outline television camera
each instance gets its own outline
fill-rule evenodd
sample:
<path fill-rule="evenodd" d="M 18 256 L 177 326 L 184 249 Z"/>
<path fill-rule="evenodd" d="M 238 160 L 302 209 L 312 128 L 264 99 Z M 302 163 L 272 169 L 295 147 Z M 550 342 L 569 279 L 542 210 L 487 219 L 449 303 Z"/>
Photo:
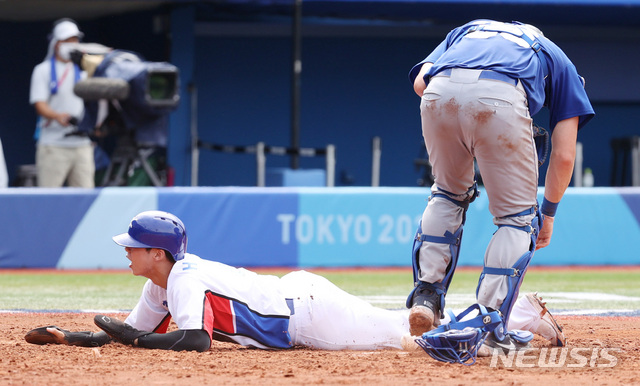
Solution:
<path fill-rule="evenodd" d="M 166 153 L 168 125 L 168 114 L 177 108 L 179 101 L 179 70 L 173 65 L 166 62 L 148 62 L 139 54 L 129 51 L 113 49 L 96 43 L 64 43 L 60 48 L 62 56 L 68 58 L 87 72 L 87 78 L 80 80 L 75 84 L 74 93 L 84 100 L 85 114 L 79 122 L 76 135 L 87 135 L 99 141 L 109 136 L 116 136 L 116 143 L 108 167 L 102 178 L 101 186 L 118 186 L 131 184 L 128 180 L 140 167 L 154 186 L 166 186 Z M 149 183 L 137 183 L 143 185 Z"/>

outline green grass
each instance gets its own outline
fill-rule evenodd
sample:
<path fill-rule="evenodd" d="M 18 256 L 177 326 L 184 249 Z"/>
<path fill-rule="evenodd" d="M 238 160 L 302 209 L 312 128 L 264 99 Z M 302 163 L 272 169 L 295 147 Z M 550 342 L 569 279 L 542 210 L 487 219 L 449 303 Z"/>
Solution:
<path fill-rule="evenodd" d="M 375 295 L 405 295 L 409 293 L 413 287 L 413 278 L 410 271 L 405 272 L 385 272 L 381 271 L 349 273 L 341 272 L 330 272 L 320 271 L 319 274 L 323 276 L 344 290 L 352 294 L 360 296 Z"/>
<path fill-rule="evenodd" d="M 128 310 L 134 307 L 139 297 L 146 278 L 135 277 L 128 272 L 108 273 L 75 273 L 53 274 L 42 273 L 32 274 L 27 271 L 20 273 L 3 274 L 0 270 L 0 309 L 60 310 L 93 309 Z"/>
<path fill-rule="evenodd" d="M 23 271 L 0 271 L 0 310 L 130 310 L 135 306 L 146 278 L 132 276 L 129 271 L 115 272 L 76 273 L 64 270 L 61 274 Z M 520 292 L 540 292 L 547 299 L 551 308 L 566 309 L 596 308 L 601 309 L 640 309 L 640 270 L 610 269 L 601 271 L 577 270 L 539 270 L 534 267 L 529 271 Z M 410 269 L 386 271 L 373 269 L 352 271 L 332 270 L 318 270 L 317 272 L 348 292 L 362 297 L 379 296 L 395 297 L 393 304 L 375 304 L 384 307 L 397 308 L 411 290 L 413 278 Z M 475 294 L 480 268 L 464 268 L 456 273 L 449 291 L 451 306 L 455 307 L 455 296 L 462 297 L 464 303 Z M 568 300 L 557 294 L 566 292 L 579 293 L 595 293 L 626 296 L 624 298 L 604 301 L 595 299 Z M 281 276 L 288 271 L 256 270 L 256 271 Z"/>
<path fill-rule="evenodd" d="M 561 270 L 551 271 L 534 268 L 528 271 L 520 291 L 521 293 L 538 292 L 547 302 L 551 309 L 573 310 L 582 309 L 621 310 L 640 310 L 640 271 L 622 269 L 597 271 L 593 270 Z M 321 272 L 324 276 L 346 291 L 359 296 L 384 295 L 406 296 L 412 289 L 412 273 L 386 273 L 380 272 L 359 274 L 327 273 Z M 455 274 L 448 292 L 448 305 L 455 308 L 464 308 L 473 301 L 481 268 L 462 268 Z M 561 293 L 591 293 L 607 295 L 620 295 L 626 298 L 602 300 L 599 295 L 587 296 L 582 300 L 578 295 L 565 295 Z M 398 308 L 403 303 L 382 302 L 376 305 L 388 308 Z"/>
<path fill-rule="evenodd" d="M 522 291 L 559 292 L 601 292 L 629 296 L 640 296 L 640 270 L 606 270 L 602 272 L 582 270 L 572 271 L 568 270 L 550 271 L 539 271 L 534 267 L 528 271 L 522 287 Z M 374 272 L 363 273 L 330 273 L 321 272 L 321 274 L 348 292 L 358 295 L 385 294 L 393 295 L 406 293 L 411 290 L 413 278 L 411 272 L 401 273 Z M 475 292 L 481 268 L 464 268 L 455 273 L 449 292 L 454 293 L 462 293 Z"/>

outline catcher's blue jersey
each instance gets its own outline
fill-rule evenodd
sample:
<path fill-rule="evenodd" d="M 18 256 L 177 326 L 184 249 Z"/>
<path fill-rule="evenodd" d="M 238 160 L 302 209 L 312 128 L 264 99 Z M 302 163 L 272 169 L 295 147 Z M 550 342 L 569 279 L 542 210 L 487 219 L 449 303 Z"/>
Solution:
<path fill-rule="evenodd" d="M 521 80 L 527 95 L 530 114 L 535 115 L 545 105 L 550 109 L 550 129 L 552 130 L 559 121 L 577 116 L 580 118 L 579 129 L 583 126 L 595 115 L 584 88 L 583 80 L 578 74 L 576 68 L 560 48 L 548 39 L 540 35 L 527 34 L 535 37 L 541 45 L 546 64 L 542 63 L 532 48 L 523 40 L 512 34 L 487 31 L 467 32 L 474 26 L 484 26 L 491 25 L 490 29 L 498 29 L 502 27 L 506 30 L 521 29 L 517 23 L 503 23 L 486 20 L 476 20 L 454 29 L 447 36 L 426 58 L 411 69 L 409 76 L 412 84 L 423 63 L 434 63 L 426 76 L 432 76 L 445 69 L 452 68 L 486 69 L 505 74 L 513 78 Z M 544 74 L 548 74 L 547 80 Z"/>

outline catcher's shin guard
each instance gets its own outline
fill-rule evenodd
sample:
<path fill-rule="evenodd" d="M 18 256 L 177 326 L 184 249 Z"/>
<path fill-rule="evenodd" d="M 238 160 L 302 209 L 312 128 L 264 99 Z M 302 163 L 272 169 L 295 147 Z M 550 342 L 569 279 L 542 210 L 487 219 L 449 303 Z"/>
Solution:
<path fill-rule="evenodd" d="M 439 310 L 444 310 L 445 304 L 445 296 L 449 286 L 458 261 L 460 243 L 462 236 L 463 226 L 461 225 L 455 233 L 446 232 L 444 236 L 431 236 L 422 234 L 419 226 L 414 240 L 413 255 L 413 266 L 414 288 L 407 298 L 406 307 L 411 308 L 414 304 L 414 296 L 420 289 L 425 288 L 434 292 L 439 296 L 438 304 Z M 419 280 L 419 259 L 420 247 L 424 241 L 444 243 L 450 244 L 451 260 L 447 268 L 445 276 L 441 282 L 435 283 L 426 283 Z"/>
<path fill-rule="evenodd" d="M 414 284 L 414 288 L 407 298 L 406 307 L 411 308 L 414 304 L 414 295 L 421 289 L 425 288 L 429 291 L 434 291 L 439 297 L 438 307 L 440 316 L 445 307 L 445 296 L 457 265 L 460 249 L 460 245 L 463 233 L 463 227 L 466 220 L 466 213 L 470 203 L 474 201 L 479 195 L 477 184 L 475 184 L 467 193 L 467 199 L 462 201 L 451 198 L 449 192 L 437 192 L 433 193 L 430 199 L 437 197 L 441 197 L 461 207 L 464 211 L 461 224 L 454 233 L 447 231 L 443 236 L 427 235 L 422 233 L 421 224 L 419 225 L 414 239 L 412 251 L 412 260 Z M 427 283 L 420 281 L 420 252 L 421 246 L 425 242 L 448 244 L 451 258 L 446 270 L 445 276 L 440 282 L 434 283 Z"/>
<path fill-rule="evenodd" d="M 476 292 L 476 297 L 478 295 L 482 281 L 486 275 L 503 275 L 508 277 L 508 292 L 499 309 L 505 322 L 508 320 L 510 312 L 518 297 L 519 290 L 530 262 L 535 252 L 537 239 L 542 223 L 542 217 L 536 206 L 523 212 L 516 214 L 510 217 L 522 216 L 536 212 L 536 216 L 533 218 L 530 226 L 519 227 L 510 225 L 499 225 L 499 227 L 505 226 L 515 228 L 526 232 L 530 234 L 531 241 L 529 250 L 522 255 L 511 268 L 484 267 L 480 276 Z"/>

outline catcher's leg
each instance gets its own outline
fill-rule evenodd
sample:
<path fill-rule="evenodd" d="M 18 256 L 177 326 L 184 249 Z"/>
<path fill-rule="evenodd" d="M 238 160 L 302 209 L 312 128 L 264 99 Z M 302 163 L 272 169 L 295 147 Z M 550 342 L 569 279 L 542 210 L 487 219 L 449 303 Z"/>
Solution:
<path fill-rule="evenodd" d="M 412 261 L 414 277 L 414 288 L 407 299 L 406 306 L 411 309 L 409 315 L 410 331 L 411 335 L 418 336 L 438 325 L 445 306 L 445 297 L 458 261 L 459 253 L 466 213 L 469 203 L 473 201 L 479 193 L 475 184 L 469 191 L 462 196 L 462 200 L 453 199 L 452 194 L 439 190 L 433 193 L 415 237 L 412 252 Z M 434 228 L 433 223 L 438 223 Z"/>
<path fill-rule="evenodd" d="M 484 305 L 491 309 L 499 310 L 503 319 L 503 325 L 493 331 L 494 338 L 500 342 L 504 340 L 507 333 L 505 326 L 513 306 L 518 296 L 519 290 L 536 247 L 536 242 L 542 219 L 537 207 L 507 217 L 518 218 L 529 218 L 534 215 L 529 225 L 521 226 L 506 224 L 499 224 L 499 228 L 494 237 L 500 232 L 510 232 L 514 229 L 526 233 L 529 243 L 528 250 L 518 258 L 512 266 L 507 268 L 501 267 L 488 266 L 487 259 L 478 283 L 476 294 L 479 303 Z M 490 283 L 484 283 L 490 279 L 486 276 L 497 276 L 499 280 L 494 280 Z M 501 296 L 506 284 L 506 296 Z M 530 340 L 528 335 L 522 341 Z M 511 336 L 517 341 L 518 335 Z"/>
<path fill-rule="evenodd" d="M 463 76 L 459 79 L 452 77 L 432 77 L 422 96 L 420 105 L 422 132 L 435 180 L 432 186 L 432 195 L 422 217 L 421 227 L 414 244 L 412 259 L 415 287 L 407 301 L 407 307 L 411 308 L 410 315 L 411 335 L 421 335 L 438 324 L 444 305 L 444 298 L 457 263 L 462 230 L 468 205 L 477 195 L 474 172 L 473 129 L 470 125 L 462 125 L 463 117 L 474 114 L 465 112 L 463 107 L 468 105 L 467 91 L 461 91 L 462 87 L 475 87 L 474 82 Z"/>

